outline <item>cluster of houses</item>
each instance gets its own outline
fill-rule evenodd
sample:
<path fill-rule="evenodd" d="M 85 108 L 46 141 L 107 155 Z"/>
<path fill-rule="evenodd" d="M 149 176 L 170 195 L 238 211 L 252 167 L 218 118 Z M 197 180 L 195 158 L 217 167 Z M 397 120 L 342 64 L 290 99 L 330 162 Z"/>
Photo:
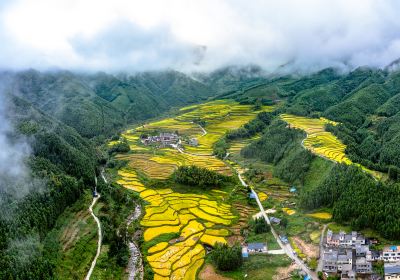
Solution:
<path fill-rule="evenodd" d="M 374 244 L 374 240 L 367 239 L 361 234 L 355 231 L 348 233 L 341 231 L 338 233 L 334 233 L 330 230 L 328 230 L 322 254 L 323 262 L 323 271 L 329 274 L 340 275 L 342 280 L 349 280 L 361 278 L 368 279 L 376 279 L 372 267 L 372 263 L 379 260 L 384 261 L 385 280 L 400 279 L 400 246 L 387 246 L 381 251 L 372 250 L 369 245 Z"/>
<path fill-rule="evenodd" d="M 157 146 L 160 148 L 169 147 L 173 147 L 175 148 L 181 145 L 181 138 L 176 133 L 162 132 L 158 135 L 151 136 L 153 135 L 146 136 L 141 138 L 141 142 L 145 145 L 150 145 L 152 144 Z M 187 141 L 187 145 L 188 144 L 192 146 L 198 146 L 198 141 L 196 138 L 192 138 Z"/>
<path fill-rule="evenodd" d="M 158 135 L 152 136 L 151 135 L 146 137 L 141 138 L 141 142 L 145 145 L 156 144 L 161 147 L 165 147 L 178 144 L 179 140 L 179 136 L 175 133 L 165 133 L 163 132 Z"/>
<path fill-rule="evenodd" d="M 370 249 L 368 240 L 362 235 L 357 232 L 345 233 L 343 230 L 336 234 L 329 230 L 328 230 L 325 244 L 323 250 L 324 250 L 322 255 L 323 259 L 323 266 L 322 270 L 330 274 L 340 275 L 342 279 L 356 279 L 358 276 L 371 274 L 373 273 L 372 266 L 372 262 L 379 259 L 379 253 Z"/>

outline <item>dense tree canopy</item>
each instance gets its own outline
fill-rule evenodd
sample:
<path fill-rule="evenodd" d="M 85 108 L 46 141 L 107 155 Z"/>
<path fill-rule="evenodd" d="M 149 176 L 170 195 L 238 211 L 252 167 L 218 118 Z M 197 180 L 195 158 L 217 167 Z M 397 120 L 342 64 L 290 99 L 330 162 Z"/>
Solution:
<path fill-rule="evenodd" d="M 207 189 L 210 188 L 220 187 L 223 183 L 232 180 L 228 177 L 211 170 L 204 168 L 199 167 L 192 165 L 194 166 L 180 166 L 172 175 L 173 180 L 178 183 Z"/>
<path fill-rule="evenodd" d="M 211 258 L 213 262 L 219 270 L 225 271 L 229 271 L 234 270 L 238 268 L 242 265 L 243 261 L 242 255 L 241 248 L 240 244 L 236 244 L 231 247 L 226 244 L 217 243 L 213 250 L 211 254 Z"/>

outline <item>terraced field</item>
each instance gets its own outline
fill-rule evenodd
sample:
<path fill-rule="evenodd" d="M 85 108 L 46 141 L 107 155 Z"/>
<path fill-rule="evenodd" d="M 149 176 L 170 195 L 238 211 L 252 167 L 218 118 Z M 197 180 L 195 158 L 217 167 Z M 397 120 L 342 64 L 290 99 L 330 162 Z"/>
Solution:
<path fill-rule="evenodd" d="M 336 126 L 339 123 L 323 118 L 319 118 L 319 119 L 287 114 L 283 114 L 279 116 L 292 127 L 303 130 L 307 133 L 307 137 L 303 142 L 304 147 L 316 154 L 320 156 L 339 163 L 352 164 L 354 163 L 349 159 L 345 153 L 346 146 L 335 136 L 332 133 L 325 131 L 325 125 L 329 123 Z M 382 178 L 382 173 L 369 169 L 359 164 L 354 164 L 359 166 L 366 172 L 377 178 Z"/>
<path fill-rule="evenodd" d="M 204 245 L 214 246 L 216 242 L 227 243 L 226 237 L 232 234 L 229 228 L 236 218 L 232 213 L 231 206 L 223 202 L 226 192 L 219 190 L 212 190 L 203 194 L 178 193 L 169 188 L 163 189 L 151 189 L 146 187 L 137 176 L 138 172 L 152 179 L 166 179 L 181 165 L 195 165 L 213 170 L 226 175 L 233 175 L 231 168 L 222 161 L 212 156 L 212 145 L 229 130 L 238 128 L 256 116 L 261 111 L 255 111 L 248 105 L 240 105 L 236 102 L 224 100 L 211 102 L 192 106 L 181 109 L 182 114 L 174 118 L 169 118 L 127 130 L 122 136 L 129 142 L 131 153 L 116 155 L 117 159 L 128 160 L 128 165 L 118 171 L 117 183 L 140 194 L 140 197 L 148 203 L 145 207 L 145 215 L 140 223 L 145 229 L 143 235 L 145 243 L 153 245 L 144 253 L 155 274 L 154 279 L 195 279 L 198 271 L 204 262 L 205 252 Z M 199 145 L 195 147 L 187 145 L 183 147 L 184 151 L 171 148 L 157 148 L 143 145 L 140 141 L 141 134 L 147 134 L 161 131 L 176 132 L 183 138 L 198 138 Z M 195 122 L 200 120 L 205 123 L 206 134 Z M 263 107 L 262 110 L 271 111 L 273 107 Z"/>
<path fill-rule="evenodd" d="M 209 155 L 212 154 L 212 147 L 215 142 L 229 130 L 236 129 L 243 125 L 252 119 L 261 111 L 273 111 L 273 106 L 264 106 L 260 111 L 254 111 L 250 105 L 240 105 L 231 101 L 225 100 L 219 100 L 208 103 L 187 107 L 181 109 L 182 112 L 189 111 L 177 117 L 177 119 L 184 122 L 188 122 L 200 119 L 206 122 L 207 135 L 197 135 L 199 142 L 199 147 L 186 147 L 187 151 L 192 153 Z"/>
<path fill-rule="evenodd" d="M 335 136 L 332 133 L 325 131 L 325 125 L 329 123 L 335 125 L 338 123 L 322 118 L 317 119 L 285 114 L 281 114 L 281 119 L 288 123 L 292 127 L 297 128 L 303 130 L 307 133 L 307 136 L 303 143 L 306 148 L 310 150 L 314 153 L 334 161 L 341 163 L 352 164 L 351 160 L 346 156 L 345 151 L 346 146 Z"/>
<path fill-rule="evenodd" d="M 133 169 L 126 168 L 118 171 L 120 179 L 116 182 L 139 193 L 142 199 L 149 203 L 145 207 L 146 213 L 140 224 L 145 227 L 144 236 L 144 242 L 150 242 L 156 238 L 166 234 L 176 233 L 178 237 L 168 241 L 162 241 L 149 248 L 147 252 L 147 259 L 152 268 L 155 273 L 154 279 L 195 279 L 198 270 L 204 262 L 205 250 L 202 244 L 206 244 L 212 246 L 217 242 L 226 243 L 225 237 L 231 234 L 226 227 L 232 223 L 233 217 L 230 206 L 217 199 L 218 196 L 203 195 L 195 194 L 183 194 L 177 193 L 169 189 L 148 189 L 137 179 L 137 175 Z"/>
<path fill-rule="evenodd" d="M 214 143 L 230 129 L 235 129 L 246 123 L 255 117 L 260 111 L 254 111 L 250 105 L 240 105 L 236 102 L 225 100 L 221 100 L 187 107 L 181 109 L 182 114 L 174 118 L 169 118 L 165 119 L 128 130 L 121 135 L 127 140 L 131 150 L 135 152 L 130 154 L 117 156 L 118 159 L 129 160 L 130 167 L 139 170 L 149 177 L 157 179 L 164 179 L 171 175 L 179 166 L 186 165 L 196 165 L 200 167 L 205 167 L 226 175 L 232 175 L 231 169 L 222 161 L 212 156 L 212 148 Z M 183 153 L 171 148 L 165 148 L 157 150 L 149 146 L 144 146 L 140 141 L 140 135 L 153 132 L 156 131 L 164 131 L 173 132 L 177 131 L 181 136 L 189 138 L 198 138 L 199 145 L 195 147 L 188 145 L 183 146 L 186 153 Z M 203 131 L 194 121 L 205 120 L 207 133 L 204 135 Z M 261 110 L 270 111 L 274 108 L 270 106 L 264 106 Z M 243 144 L 239 143 L 232 148 L 238 149 Z"/>

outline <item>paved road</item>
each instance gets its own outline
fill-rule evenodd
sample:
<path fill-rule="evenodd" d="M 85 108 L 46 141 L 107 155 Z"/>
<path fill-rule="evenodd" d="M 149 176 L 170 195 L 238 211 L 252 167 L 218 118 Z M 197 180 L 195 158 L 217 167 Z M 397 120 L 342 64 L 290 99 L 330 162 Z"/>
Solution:
<path fill-rule="evenodd" d="M 96 254 L 94 259 L 92 262 L 90 269 L 85 278 L 85 280 L 89 280 L 96 264 L 98 258 L 100 254 L 102 243 L 102 234 L 100 221 L 93 211 L 93 207 L 97 201 L 100 197 L 100 194 L 98 194 L 98 196 L 93 198 L 92 204 L 90 205 L 89 210 L 91 214 L 95 220 L 97 224 L 98 230 L 98 245 Z"/>
<path fill-rule="evenodd" d="M 309 269 L 304 263 L 304 262 L 297 257 L 293 252 L 293 250 L 290 244 L 283 244 L 280 239 L 274 228 L 271 226 L 271 231 L 276 240 L 279 245 L 285 252 L 288 257 L 295 261 L 297 265 L 313 279 L 318 280 L 317 274 Z M 270 221 L 270 220 L 263 207 L 256 192 L 251 188 L 251 192 L 255 195 L 256 200 L 260 210 L 264 218 L 268 225 L 271 225 Z M 239 179 L 243 186 L 248 186 L 244 180 L 243 179 L 240 173 L 237 170 L 237 174 Z"/>

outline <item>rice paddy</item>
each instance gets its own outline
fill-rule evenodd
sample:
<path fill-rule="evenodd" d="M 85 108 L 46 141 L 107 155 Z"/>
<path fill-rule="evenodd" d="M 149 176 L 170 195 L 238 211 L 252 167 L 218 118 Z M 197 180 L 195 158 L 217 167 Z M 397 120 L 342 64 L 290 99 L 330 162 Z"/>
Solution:
<path fill-rule="evenodd" d="M 226 237 L 232 233 L 227 229 L 236 217 L 232 213 L 231 206 L 223 202 L 223 198 L 229 194 L 220 190 L 212 190 L 203 194 L 178 193 L 169 188 L 159 189 L 150 189 L 143 184 L 137 174 L 143 175 L 151 179 L 167 179 L 179 166 L 188 165 L 194 165 L 212 170 L 227 175 L 233 175 L 231 168 L 224 162 L 212 156 L 213 144 L 229 130 L 238 128 L 254 118 L 260 111 L 272 111 L 273 107 L 265 106 L 258 111 L 254 111 L 250 105 L 241 105 L 233 101 L 223 100 L 182 108 L 179 116 L 154 122 L 125 131 L 122 136 L 128 143 L 131 149 L 131 153 L 115 155 L 118 160 L 128 160 L 127 166 L 119 170 L 117 183 L 138 193 L 146 203 L 144 216 L 140 222 L 144 229 L 143 238 L 145 242 L 159 242 L 147 249 L 144 255 L 154 272 L 154 279 L 195 279 L 198 271 L 203 264 L 206 252 L 203 245 L 213 246 L 217 243 L 227 243 Z M 193 146 L 184 144 L 183 151 L 167 147 L 157 149 L 152 145 L 147 146 L 141 143 L 140 139 L 142 134 L 155 135 L 160 132 L 177 132 L 182 139 L 197 138 L 199 145 Z M 207 133 L 195 122 L 200 120 L 205 123 L 205 129 Z M 232 148 L 238 149 L 244 144 L 239 143 Z M 171 240 L 163 240 L 172 234 Z"/>
<path fill-rule="evenodd" d="M 288 208 L 282 208 L 282 211 L 288 215 L 290 215 L 290 216 L 296 213 L 296 211 L 292 209 Z"/>
<path fill-rule="evenodd" d="M 346 146 L 335 136 L 332 133 L 325 131 L 325 125 L 328 124 L 336 125 L 339 123 L 323 118 L 311 118 L 287 114 L 281 114 L 280 117 L 283 121 L 287 122 L 290 127 L 301 129 L 307 133 L 307 137 L 303 142 L 304 147 L 315 154 L 327 159 L 340 163 L 353 164 L 353 162 L 349 159 L 345 153 Z M 355 164 L 360 167 L 366 172 L 377 178 L 382 178 L 382 173 L 368 169 L 360 164 Z"/>
<path fill-rule="evenodd" d="M 137 175 L 133 169 L 125 168 L 117 172 L 120 177 L 118 182 L 123 185 L 138 192 L 142 198 L 149 204 L 145 206 L 145 215 L 141 221 L 141 225 L 146 228 L 143 235 L 144 241 L 148 242 L 164 234 L 176 233 L 180 237 L 167 242 L 163 241 L 149 248 L 147 252 L 147 259 L 155 274 L 154 279 L 185 279 L 195 279 L 193 277 L 204 262 L 205 250 L 201 244 L 213 246 L 217 243 L 227 243 L 225 237 L 230 235 L 229 230 L 223 227 L 230 225 L 235 217 L 231 211 L 231 206 L 220 201 L 216 200 L 207 195 L 191 194 L 183 194 L 174 192 L 170 189 L 159 189 L 155 190 L 145 188 L 137 179 Z M 132 187 L 134 181 L 136 188 Z"/>
<path fill-rule="evenodd" d="M 317 219 L 328 220 L 332 218 L 332 214 L 331 213 L 323 212 L 316 212 L 318 213 L 307 214 L 307 216 L 312 217 Z"/>
<path fill-rule="evenodd" d="M 317 118 L 310 118 L 299 116 L 284 114 L 283 113 L 280 117 L 292 127 L 300 129 L 306 132 L 307 136 L 303 143 L 305 147 L 314 153 L 321 156 L 334 161 L 341 163 L 352 164 L 351 160 L 346 156 L 345 151 L 346 146 L 335 136 L 332 133 L 325 131 L 325 125 L 329 123 L 333 125 L 337 125 L 337 123 L 323 118 L 315 119 Z"/>

